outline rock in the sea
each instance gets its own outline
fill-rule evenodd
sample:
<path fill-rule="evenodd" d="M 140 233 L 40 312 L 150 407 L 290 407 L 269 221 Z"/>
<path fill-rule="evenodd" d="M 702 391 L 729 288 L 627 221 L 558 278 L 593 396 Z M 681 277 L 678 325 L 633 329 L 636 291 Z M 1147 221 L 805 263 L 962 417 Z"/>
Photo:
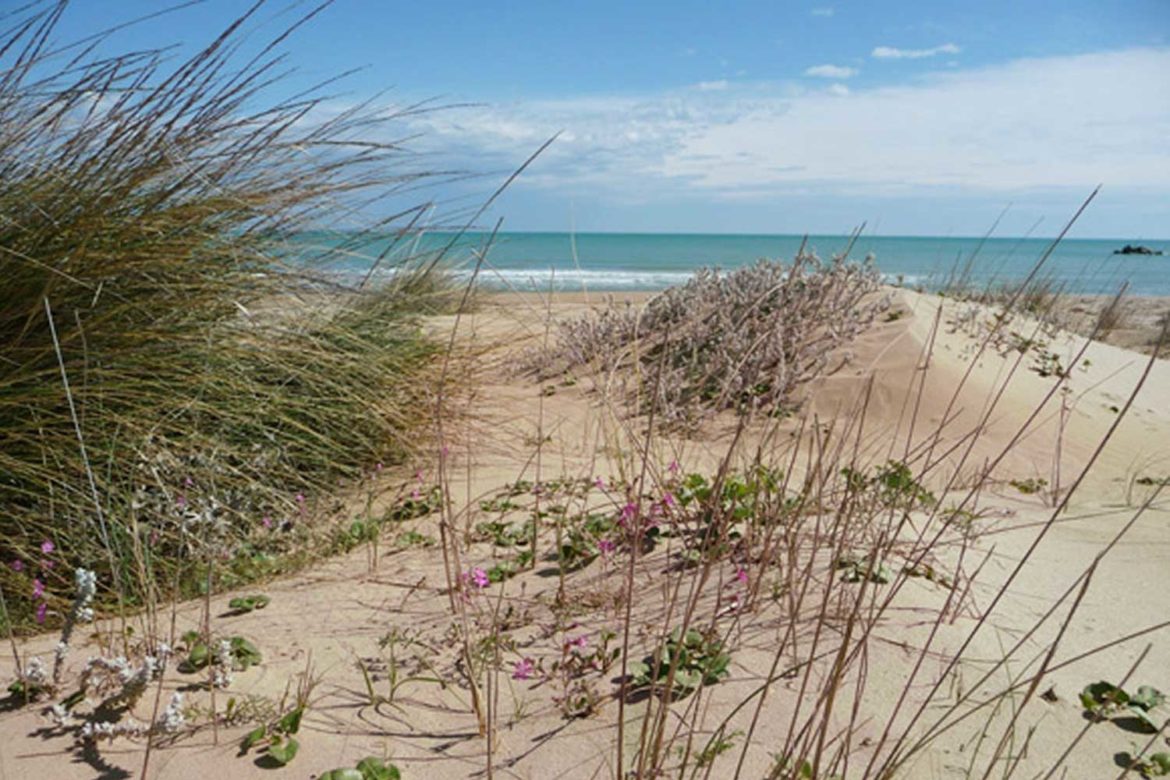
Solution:
<path fill-rule="evenodd" d="M 1139 245 L 1134 245 L 1126 244 L 1122 249 L 1114 250 L 1113 254 L 1118 255 L 1131 255 L 1131 254 L 1156 256 L 1164 254 L 1161 250 L 1155 250 L 1145 246 Z"/>

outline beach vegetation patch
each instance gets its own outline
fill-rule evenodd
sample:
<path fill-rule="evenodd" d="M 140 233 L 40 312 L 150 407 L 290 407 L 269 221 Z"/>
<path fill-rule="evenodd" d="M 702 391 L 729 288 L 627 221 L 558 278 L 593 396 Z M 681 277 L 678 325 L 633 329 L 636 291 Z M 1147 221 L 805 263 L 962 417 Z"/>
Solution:
<path fill-rule="evenodd" d="M 328 771 L 320 776 L 320 780 L 400 780 L 401 775 L 397 766 L 391 763 L 386 763 L 384 759 L 377 757 L 367 757 L 361 761 L 353 768 L 340 768 Z"/>
<path fill-rule="evenodd" d="M 641 662 L 629 664 L 633 688 L 659 687 L 663 689 L 669 697 L 685 697 L 702 686 L 715 684 L 728 677 L 731 658 L 720 638 L 711 633 L 692 628 L 683 632 L 676 628 L 660 648 Z"/>
<path fill-rule="evenodd" d="M 556 344 L 530 354 L 525 363 L 541 382 L 569 371 L 623 371 L 626 391 L 640 413 L 653 410 L 665 424 L 690 427 L 712 413 L 728 410 L 769 414 L 798 406 L 797 388 L 848 361 L 849 355 L 841 350 L 890 306 L 887 298 L 877 294 L 882 278 L 870 260 L 854 264 L 842 256 L 826 262 L 803 250 L 789 263 L 766 261 L 729 271 L 702 268 L 686 283 L 657 294 L 641 309 L 613 303 L 597 311 L 559 323 Z"/>
<path fill-rule="evenodd" d="M 1080 698 L 1081 704 L 1087 715 L 1097 722 L 1114 718 L 1119 715 L 1137 720 L 1143 730 L 1154 732 L 1160 730 L 1165 723 L 1155 719 L 1154 712 L 1166 703 L 1166 695 L 1154 686 L 1142 685 L 1132 694 L 1118 686 L 1107 681 L 1099 681 L 1088 685 L 1081 691 Z"/>
<path fill-rule="evenodd" d="M 164 48 L 98 57 L 92 47 L 69 47 L 54 40 L 64 3 L 26 4 L 0 39 L 0 214 L 0 475 L 0 561 L 0 585 L 11 594 L 6 617 L 19 629 L 35 629 L 44 598 L 31 596 L 19 568 L 38 560 L 43 539 L 53 540 L 58 573 L 80 564 L 96 571 L 103 588 L 95 606 L 137 608 L 160 595 L 195 595 L 209 558 L 239 560 L 237 580 L 269 575 L 278 567 L 245 563 L 275 559 L 303 563 L 314 546 L 319 517 L 333 508 L 325 498 L 384 464 L 400 463 L 418 451 L 435 405 L 428 383 L 438 348 L 420 330 L 419 316 L 449 306 L 451 288 L 441 270 L 383 247 L 398 224 L 416 226 L 426 207 L 396 204 L 369 228 L 319 243 L 296 238 L 332 222 L 355 200 L 390 203 L 407 180 L 413 189 L 429 179 L 398 146 L 362 140 L 392 119 L 355 112 L 319 112 L 324 93 L 278 96 L 281 34 L 256 59 L 236 62 L 251 11 L 186 60 Z M 349 282 L 329 270 L 362 257 L 393 272 L 384 283 Z M 67 576 L 43 579 L 48 602 L 70 589 Z M 398 510 L 415 517 L 435 506 L 429 495 Z"/>

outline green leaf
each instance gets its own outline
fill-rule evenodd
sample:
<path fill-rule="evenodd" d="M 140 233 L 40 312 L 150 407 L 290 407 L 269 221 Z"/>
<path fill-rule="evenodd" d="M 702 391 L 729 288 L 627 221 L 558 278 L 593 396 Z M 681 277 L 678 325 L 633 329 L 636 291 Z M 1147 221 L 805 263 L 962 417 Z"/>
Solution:
<path fill-rule="evenodd" d="M 699 672 L 688 670 L 677 670 L 675 674 L 675 687 L 682 690 L 689 691 L 698 688 L 702 680 Z"/>
<path fill-rule="evenodd" d="M 396 766 L 392 764 L 387 765 L 382 759 L 375 757 L 367 757 L 358 763 L 357 767 L 363 780 L 400 780 L 400 773 Z"/>
<path fill-rule="evenodd" d="M 1150 755 L 1148 761 L 1157 774 L 1162 776 L 1170 775 L 1170 753 L 1164 752 L 1160 752 Z"/>
<path fill-rule="evenodd" d="M 187 660 L 188 667 L 193 670 L 197 670 L 203 668 L 209 663 L 211 654 L 210 648 L 205 644 L 200 642 L 194 645 L 189 652 Z"/>
<path fill-rule="evenodd" d="M 1129 697 L 1125 691 L 1113 684 L 1106 681 L 1101 681 L 1085 686 L 1080 697 L 1084 708 L 1097 714 L 1129 703 Z"/>
<path fill-rule="evenodd" d="M 1128 708 L 1129 714 L 1141 721 L 1148 731 L 1155 731 L 1159 730 L 1161 724 L 1154 721 L 1149 714 L 1144 710 L 1131 704 Z"/>
<path fill-rule="evenodd" d="M 261 594 L 251 596 L 234 598 L 229 601 L 229 608 L 233 610 L 245 612 L 250 612 L 256 609 L 261 609 L 267 606 L 270 602 L 269 596 Z"/>
<path fill-rule="evenodd" d="M 245 736 L 242 742 L 242 749 L 246 751 L 264 739 L 267 735 L 267 727 L 264 725 L 260 725 Z"/>
<path fill-rule="evenodd" d="M 299 743 L 291 736 L 284 740 L 270 744 L 267 750 L 267 754 L 282 765 L 286 765 L 294 759 L 299 749 Z"/>
<path fill-rule="evenodd" d="M 353 768 L 338 768 L 325 773 L 320 776 L 318 780 L 366 780 L 366 776 L 361 772 Z"/>
<path fill-rule="evenodd" d="M 304 711 L 304 707 L 298 707 L 284 715 L 277 723 L 276 728 L 280 731 L 286 734 L 294 734 L 298 731 Z"/>
<path fill-rule="evenodd" d="M 1165 702 L 1165 695 L 1157 689 L 1151 686 L 1140 686 L 1137 691 L 1129 700 L 1130 704 L 1147 711 L 1159 706 Z"/>

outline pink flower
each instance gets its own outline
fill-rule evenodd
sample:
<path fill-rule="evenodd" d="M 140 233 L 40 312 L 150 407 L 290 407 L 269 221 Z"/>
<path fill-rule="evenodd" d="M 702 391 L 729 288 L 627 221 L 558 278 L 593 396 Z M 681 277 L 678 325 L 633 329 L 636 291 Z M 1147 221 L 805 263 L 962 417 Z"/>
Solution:
<path fill-rule="evenodd" d="M 587 648 L 589 643 L 588 634 L 583 634 L 578 637 L 570 639 L 566 641 L 566 647 L 571 649 L 584 650 Z"/>
<path fill-rule="evenodd" d="M 22 560 L 16 559 L 10 563 L 10 567 L 16 572 L 21 572 L 24 570 L 25 566 Z"/>
<path fill-rule="evenodd" d="M 743 585 L 747 585 L 748 581 L 748 575 L 746 567 L 740 566 L 737 570 L 735 576 L 735 580 Z"/>
<path fill-rule="evenodd" d="M 607 555 L 613 553 L 616 548 L 615 542 L 609 539 L 602 539 L 598 541 L 598 548 L 602 555 Z"/>
<path fill-rule="evenodd" d="M 482 589 L 488 587 L 490 583 L 490 580 L 485 570 L 479 567 L 475 567 L 471 573 L 471 582 L 477 587 Z"/>
<path fill-rule="evenodd" d="M 598 476 L 594 481 L 594 486 L 602 490 L 606 489 L 606 484 L 602 477 Z"/>
<path fill-rule="evenodd" d="M 176 502 L 177 506 L 181 509 L 186 507 L 187 501 L 185 495 L 179 493 L 176 498 Z"/>
<path fill-rule="evenodd" d="M 672 460 L 667 468 L 668 472 L 673 475 L 677 475 L 680 470 L 680 466 L 677 460 Z"/>
<path fill-rule="evenodd" d="M 268 516 L 264 516 L 261 521 L 262 526 L 266 529 L 271 529 L 273 526 L 273 522 L 272 518 Z"/>
<path fill-rule="evenodd" d="M 519 680 L 527 680 L 532 676 L 535 667 L 532 658 L 526 657 L 514 663 L 512 679 Z"/>
<path fill-rule="evenodd" d="M 44 601 L 37 606 L 35 617 L 37 624 L 43 624 L 45 621 L 47 610 L 47 604 Z"/>
<path fill-rule="evenodd" d="M 375 472 L 380 472 L 384 469 L 384 464 L 381 462 L 377 462 L 374 467 Z"/>
<path fill-rule="evenodd" d="M 637 515 L 638 507 L 634 502 L 629 502 L 622 508 L 619 519 L 619 523 L 624 527 Z"/>
<path fill-rule="evenodd" d="M 410 497 L 413 500 L 420 500 L 422 496 L 421 491 L 416 488 L 411 492 Z"/>
<path fill-rule="evenodd" d="M 297 504 L 301 505 L 302 508 L 306 501 L 306 498 L 303 493 L 298 492 L 295 496 L 295 500 Z"/>
<path fill-rule="evenodd" d="M 424 480 L 424 478 L 422 470 L 417 470 L 414 475 L 417 481 L 421 484 Z"/>
<path fill-rule="evenodd" d="M 671 492 L 667 492 L 662 499 L 662 505 L 665 507 L 669 507 L 674 506 L 676 502 L 675 498 Z"/>
<path fill-rule="evenodd" d="M 189 488 L 194 486 L 195 483 L 191 477 L 188 476 L 184 478 L 184 485 Z"/>
<path fill-rule="evenodd" d="M 33 579 L 33 589 L 32 594 L 34 598 L 39 598 L 43 597 L 45 590 L 45 584 L 38 578 Z"/>
<path fill-rule="evenodd" d="M 55 549 L 55 546 L 53 542 L 48 540 L 42 542 L 40 548 L 42 553 L 47 555 L 53 553 Z"/>

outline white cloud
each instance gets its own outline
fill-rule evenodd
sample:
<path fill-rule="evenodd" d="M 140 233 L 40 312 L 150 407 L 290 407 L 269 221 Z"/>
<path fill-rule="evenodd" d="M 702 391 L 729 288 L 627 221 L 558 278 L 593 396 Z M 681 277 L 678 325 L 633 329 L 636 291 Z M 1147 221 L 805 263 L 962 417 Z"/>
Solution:
<path fill-rule="evenodd" d="M 817 17 L 832 17 L 836 10 L 830 6 L 828 7 L 815 7 L 811 9 L 810 14 Z"/>
<path fill-rule="evenodd" d="M 1166 172 L 1170 170 L 1170 88 L 1170 48 L 1147 48 L 1073 56 L 1025 59 L 992 67 L 941 72 L 899 86 L 849 91 L 839 84 L 814 92 L 782 84 L 738 84 L 726 90 L 687 90 L 638 96 L 598 97 L 535 101 L 419 115 L 414 122 L 428 148 L 464 157 L 481 170 L 488 165 L 513 166 L 558 130 L 568 131 L 523 176 L 521 185 L 565 192 L 590 187 L 612 199 L 653 201 L 687 192 L 721 200 L 788 192 L 804 187 L 823 192 L 910 193 L 920 188 L 957 187 L 966 192 L 1003 193 L 1060 189 L 1086 191 L 1096 184 L 1148 188 L 1155 197 L 1170 198 Z"/>
<path fill-rule="evenodd" d="M 706 81 L 698 82 L 694 87 L 700 91 L 721 91 L 726 90 L 729 86 L 729 82 L 726 80 L 718 80 L 714 81 Z"/>
<path fill-rule="evenodd" d="M 939 54 L 958 54 L 962 49 L 953 43 L 948 43 L 926 49 L 902 49 L 886 46 L 879 46 L 874 48 L 871 53 L 872 57 L 878 59 L 919 59 L 933 57 Z"/>
<path fill-rule="evenodd" d="M 808 76 L 835 79 L 846 79 L 856 75 L 859 71 L 854 68 L 829 64 L 824 64 L 807 68 L 804 75 Z"/>

